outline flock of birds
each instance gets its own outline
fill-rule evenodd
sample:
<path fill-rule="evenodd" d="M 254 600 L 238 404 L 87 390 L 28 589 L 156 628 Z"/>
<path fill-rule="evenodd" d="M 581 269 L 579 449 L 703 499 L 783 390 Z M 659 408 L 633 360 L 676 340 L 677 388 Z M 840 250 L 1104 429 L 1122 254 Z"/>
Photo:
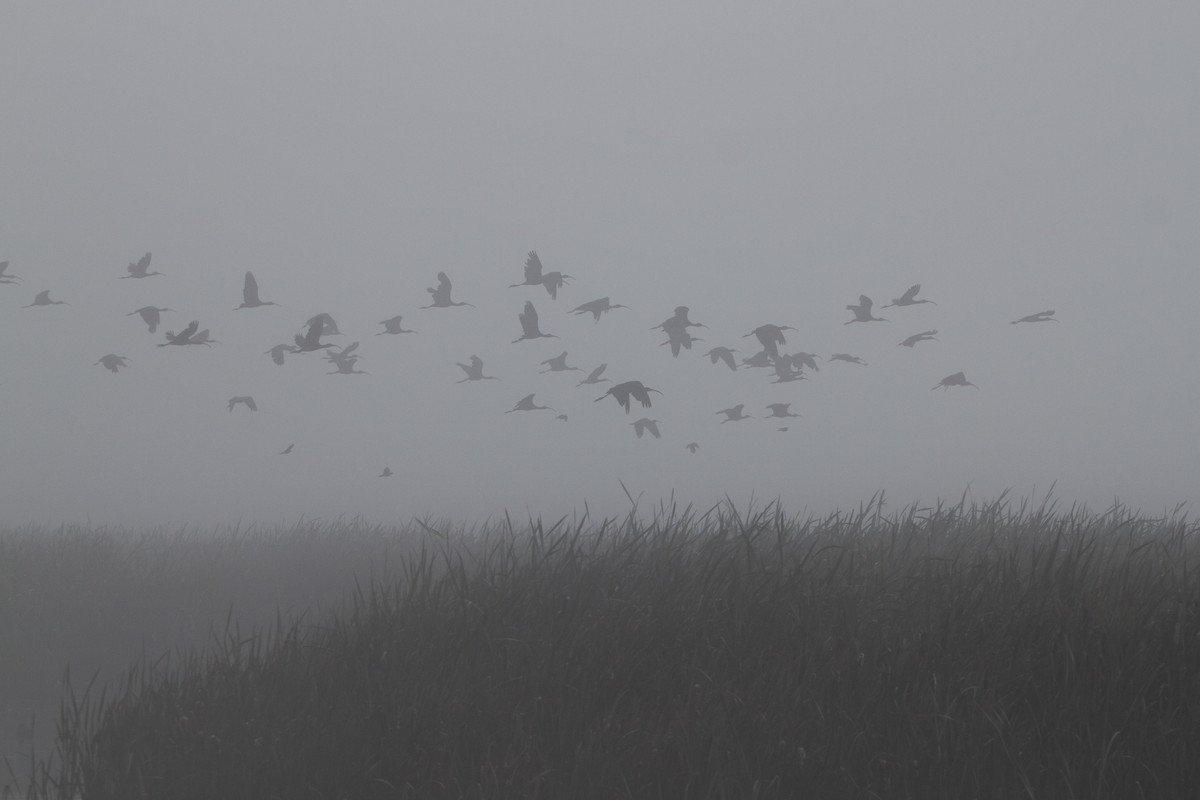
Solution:
<path fill-rule="evenodd" d="M 774 372 L 776 384 L 808 379 L 808 373 L 819 371 L 816 354 L 804 352 L 785 353 L 781 348 L 787 344 L 785 332 L 796 330 L 788 325 L 762 324 L 741 337 L 755 339 L 762 349 L 738 360 L 739 349 L 717 345 L 703 354 L 715 365 L 722 364 L 732 371 L 760 368 Z M 287 356 L 324 351 L 323 357 L 334 367 L 330 375 L 369 375 L 356 367 L 361 358 L 358 340 L 342 347 L 323 340 L 327 337 L 342 335 L 335 320 L 326 312 L 310 317 L 290 342 L 278 343 L 265 352 L 276 365 L 283 365 Z M 699 341 L 690 330 L 708 326 L 691 320 L 688 306 L 677 306 L 672 315 L 651 329 L 664 333 L 673 358 Z M 530 251 L 524 265 L 524 280 L 509 287 L 543 287 L 552 302 L 573 276 L 557 271 L 545 271 L 537 251 Z M 643 408 L 652 408 L 652 396 L 663 392 L 638 380 L 624 380 L 609 387 L 594 403 L 610 397 L 629 415 L 635 400 Z M 169 329 L 159 347 L 206 347 L 219 343 L 196 319 L 177 332 Z M 427 289 L 431 301 L 421 309 L 475 307 L 470 303 L 453 300 L 453 285 L 445 272 L 439 272 L 437 285 Z M 512 343 L 558 336 L 542 331 L 538 312 L 532 300 L 527 300 L 518 316 L 521 333 Z M 241 302 L 233 311 L 279 305 L 262 299 L 255 276 L 249 270 L 245 275 Z M 611 302 L 609 297 L 600 297 L 569 310 L 574 315 L 592 315 L 597 325 L 608 312 L 629 307 Z M 861 294 L 858 303 L 844 306 L 853 316 L 843 324 L 886 322 L 885 318 L 874 316 L 872 298 Z M 127 316 L 139 316 L 152 335 L 157 332 L 163 313 L 176 313 L 173 309 L 149 305 L 130 311 Z M 456 363 L 465 375 L 458 383 L 501 379 L 484 373 L 484 361 L 472 353 L 467 363 Z M 143 279 L 164 274 L 150 269 L 150 252 L 130 264 L 121 279 Z M 540 361 L 541 373 L 584 372 L 582 368 L 567 364 L 568 352 Z M 917 297 L 922 287 L 917 283 L 882 308 L 902 308 L 935 302 Z M 648 433 L 658 440 L 661 420 L 644 417 L 630 423 L 639 439 Z M 404 327 L 401 314 L 378 322 L 383 328 L 374 335 L 399 335 L 417 332 Z M 95 364 L 116 373 L 130 366 L 131 358 L 111 353 L 101 356 Z M 931 390 L 976 386 L 960 371 L 943 377 Z M 579 387 L 609 383 L 606 363 L 600 363 L 578 382 Z M 536 392 L 525 395 L 506 413 L 556 410 L 534 402 Z M 801 416 L 791 411 L 789 402 L 767 404 L 768 419 L 783 421 Z M 744 402 L 714 412 L 725 417 L 721 424 L 749 419 Z M 911 349 L 922 342 L 938 341 L 936 328 L 910 335 L 897 344 Z M 1011 324 L 1057 322 L 1051 309 L 1012 320 Z M 252 396 L 233 396 L 226 402 L 230 413 L 239 405 L 254 413 L 259 409 Z M 43 290 L 25 308 L 70 304 L 50 298 L 50 290 Z M 23 278 L 9 272 L 9 261 L 0 262 L 0 284 L 19 284 Z M 850 353 L 831 353 L 829 360 L 866 366 L 867 362 Z M 683 446 L 694 454 L 700 446 L 695 440 Z M 379 477 L 393 476 L 390 467 L 385 467 Z M 294 442 L 279 454 L 293 453 Z M 558 414 L 557 419 L 567 421 L 567 414 Z M 788 431 L 786 424 L 777 430 Z"/>

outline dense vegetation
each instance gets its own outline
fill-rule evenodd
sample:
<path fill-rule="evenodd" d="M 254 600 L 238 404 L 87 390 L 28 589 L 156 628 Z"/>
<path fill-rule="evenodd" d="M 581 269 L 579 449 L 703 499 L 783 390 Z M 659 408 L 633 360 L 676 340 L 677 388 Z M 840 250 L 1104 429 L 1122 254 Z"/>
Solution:
<path fill-rule="evenodd" d="M 81 691 L 63 709 L 56 757 L 37 765 L 27 796 L 81 798 L 618 798 L 1184 798 L 1200 783 L 1200 762 L 1188 744 L 1200 741 L 1200 589 L 1197 526 L 1177 514 L 1154 520 L 1116 506 L 1102 514 L 1001 501 L 986 505 L 916 508 L 885 515 L 880 502 L 820 519 L 791 519 L 777 504 L 753 513 L 722 506 L 703 513 L 666 507 L 617 522 L 495 525 L 464 532 L 433 525 L 413 534 L 389 577 L 361 581 L 343 609 L 251 633 L 231 620 L 217 645 L 141 663 L 103 694 Z M 344 548 L 356 547 L 353 527 L 341 532 Z"/>

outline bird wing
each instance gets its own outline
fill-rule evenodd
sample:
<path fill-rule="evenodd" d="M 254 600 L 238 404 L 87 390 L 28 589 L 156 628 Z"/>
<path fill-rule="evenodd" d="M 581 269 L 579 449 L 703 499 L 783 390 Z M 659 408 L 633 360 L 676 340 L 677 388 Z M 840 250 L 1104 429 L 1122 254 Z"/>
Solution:
<path fill-rule="evenodd" d="M 323 325 L 320 319 L 314 318 L 303 338 L 297 337 L 298 344 L 303 348 L 314 348 L 319 346 Z"/>
<path fill-rule="evenodd" d="M 524 332 L 528 336 L 533 336 L 540 333 L 538 325 L 538 316 L 535 308 L 531 301 L 527 301 L 524 307 L 524 312 L 518 315 Z"/>
<path fill-rule="evenodd" d="M 190 339 L 193 334 L 198 330 L 199 322 L 195 320 L 188 324 L 176 337 L 176 339 L 185 340 Z"/>
<path fill-rule="evenodd" d="M 538 283 L 542 281 L 543 266 L 536 251 L 529 251 L 524 267 L 525 279 L 526 283 Z"/>
<path fill-rule="evenodd" d="M 243 299 L 245 304 L 250 305 L 258 304 L 259 300 L 258 291 L 258 285 L 251 271 L 246 271 L 243 292 Z"/>
<path fill-rule="evenodd" d="M 588 378 L 593 379 L 598 378 L 605 370 L 607 366 L 607 362 L 601 364 L 590 372 Z"/>
<path fill-rule="evenodd" d="M 242 400 L 248 407 L 252 411 L 257 411 L 258 409 L 256 403 L 252 397 L 246 397 Z"/>
<path fill-rule="evenodd" d="M 920 283 L 912 286 L 901 296 L 900 300 L 904 302 L 912 301 L 920 290 Z"/>
<path fill-rule="evenodd" d="M 866 314 L 870 314 L 873 305 L 873 301 L 865 295 L 860 295 L 859 301 L 859 305 Z"/>
<path fill-rule="evenodd" d="M 49 289 L 44 291 L 40 292 L 35 296 L 35 303 L 46 303 L 49 299 Z"/>

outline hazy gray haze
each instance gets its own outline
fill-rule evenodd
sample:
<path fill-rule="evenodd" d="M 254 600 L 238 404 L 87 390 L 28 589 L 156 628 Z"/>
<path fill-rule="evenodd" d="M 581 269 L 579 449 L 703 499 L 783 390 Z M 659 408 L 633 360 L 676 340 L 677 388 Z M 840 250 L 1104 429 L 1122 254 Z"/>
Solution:
<path fill-rule="evenodd" d="M 1196 498 L 1200 465 L 1195 301 L 1200 292 L 1199 9 L 1191 4 L 959 3 L 657 4 L 322 4 L 10 3 L 0 13 L 0 257 L 23 282 L 0 284 L 0 506 L 3 523 L 212 524 L 358 514 L 385 521 L 429 513 L 469 521 L 500 513 L 622 512 L 628 505 L 617 479 L 648 500 L 782 499 L 790 511 L 856 504 L 881 488 L 898 501 L 1046 491 L 1101 507 L 1115 496 L 1150 511 Z M 782 350 L 823 356 L 807 380 L 774 385 L 769 369 L 730 370 L 701 356 L 714 345 L 759 350 L 744 334 L 765 323 L 794 326 Z M 319 312 L 332 313 L 369 375 L 338 375 L 318 353 L 292 355 L 279 367 L 265 354 Z M 663 391 L 627 416 L 600 386 L 575 386 L 599 362 L 614 382 L 637 379 Z M 673 359 L 655 326 L 686 304 L 703 340 Z M 527 250 L 573 278 L 553 301 L 541 286 L 520 287 Z M 218 345 L 156 348 L 195 318 Z M 465 307 L 420 310 L 444 270 Z M 530 299 L 551 338 L 520 342 L 517 315 Z M 602 295 L 630 307 L 594 320 L 567 311 Z M 247 269 L 274 306 L 236 310 Z M 889 322 L 843 325 L 862 293 Z M 130 312 L 148 304 L 172 308 L 154 335 Z M 934 304 L 880 309 L 915 282 Z M 501 380 L 457 383 L 471 353 Z M 542 361 L 563 352 L 584 373 L 540 374 Z M 119 280 L 147 250 L 160 276 Z M 663 438 L 636 438 L 632 421 L 658 418 Z M 528 393 L 557 411 L 506 412 Z M 772 402 L 788 402 L 801 419 L 763 420 Z M 1060 322 L 1010 325 L 1011 320 L 1051 308 Z M 416 334 L 375 336 L 397 313 Z M 741 403 L 754 418 L 729 424 L 716 411 Z M 958 370 L 979 387 L 930 388 Z M 110 352 L 130 359 L 117 375 L 94 362 Z M 22 308 L 42 290 L 71 305 Z M 900 348 L 901 339 L 931 328 L 939 340 Z M 836 351 L 860 355 L 869 366 L 828 361 Z M 253 396 L 260 410 L 225 406 L 232 396 Z"/>

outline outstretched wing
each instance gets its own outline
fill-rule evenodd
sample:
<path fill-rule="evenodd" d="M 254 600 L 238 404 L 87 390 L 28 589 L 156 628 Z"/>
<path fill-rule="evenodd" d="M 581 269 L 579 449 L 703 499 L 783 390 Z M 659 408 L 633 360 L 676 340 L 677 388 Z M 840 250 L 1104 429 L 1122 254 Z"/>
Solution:
<path fill-rule="evenodd" d="M 528 336 L 535 336 L 539 333 L 538 316 L 535 307 L 531 301 L 527 301 L 524 307 L 524 311 L 518 315 L 524 333 Z"/>
<path fill-rule="evenodd" d="M 192 320 L 180 333 L 176 335 L 175 339 L 186 340 L 191 338 L 193 334 L 195 334 L 198 329 L 199 323 L 197 320 Z"/>
<path fill-rule="evenodd" d="M 302 339 L 297 337 L 298 344 L 303 348 L 310 349 L 319 347 L 323 328 L 323 321 L 316 317 L 310 324 L 306 333 Z"/>
<path fill-rule="evenodd" d="M 594 380 L 604 373 L 608 364 L 606 362 L 601 364 L 589 373 L 588 380 Z"/>
<path fill-rule="evenodd" d="M 243 294 L 243 300 L 246 305 L 254 305 L 259 303 L 258 286 L 256 280 L 251 272 L 247 271 L 245 275 Z"/>
<path fill-rule="evenodd" d="M 530 251 L 526 260 L 524 270 L 526 283 L 538 283 L 542 281 L 543 266 L 536 251 Z"/>
<path fill-rule="evenodd" d="M 920 283 L 912 286 L 901 296 L 900 301 L 905 303 L 912 301 L 920 290 Z"/>
<path fill-rule="evenodd" d="M 258 409 L 256 403 L 252 397 L 244 397 L 242 399 L 245 404 L 252 411 L 257 411 Z"/>
<path fill-rule="evenodd" d="M 860 295 L 859 302 L 859 306 L 868 316 L 870 313 L 873 305 L 873 301 L 865 295 Z"/>

